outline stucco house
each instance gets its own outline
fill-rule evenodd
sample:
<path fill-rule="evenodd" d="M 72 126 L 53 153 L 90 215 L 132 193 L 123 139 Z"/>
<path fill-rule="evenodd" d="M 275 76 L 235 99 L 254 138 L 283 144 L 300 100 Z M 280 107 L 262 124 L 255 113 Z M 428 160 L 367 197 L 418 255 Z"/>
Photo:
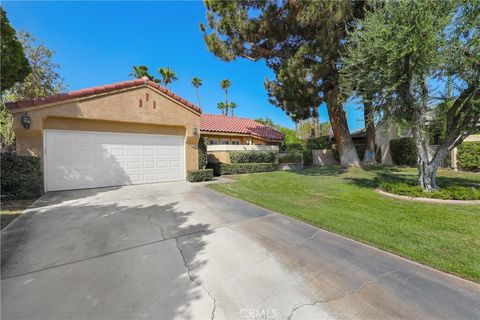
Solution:
<path fill-rule="evenodd" d="M 13 124 L 16 136 L 16 154 L 20 156 L 40 156 L 44 178 L 44 190 L 49 191 L 184 180 L 188 170 L 198 169 L 198 143 L 201 133 L 202 112 L 200 108 L 150 80 L 142 78 L 64 93 L 41 99 L 8 103 L 7 107 L 13 115 Z M 218 132 L 214 130 L 204 132 L 209 137 L 217 137 L 220 144 L 227 136 L 230 142 L 244 144 L 268 142 L 261 134 L 249 134 L 237 132 Z"/>
<path fill-rule="evenodd" d="M 280 131 L 247 118 L 220 115 L 206 114 L 202 114 L 201 119 L 201 135 L 205 140 L 207 145 L 208 161 L 215 163 L 221 162 L 226 163 L 230 163 L 230 152 L 237 151 L 266 151 L 278 153 L 285 136 Z"/>
<path fill-rule="evenodd" d="M 380 121 L 376 127 L 376 135 L 375 137 L 376 141 L 377 149 L 380 154 L 380 159 L 382 164 L 393 164 L 390 147 L 390 140 L 397 139 L 403 137 L 407 137 L 411 136 L 411 132 L 409 130 L 400 128 L 396 125 L 390 124 L 386 121 Z M 457 169 L 457 148 L 454 148 L 451 152 L 451 168 Z M 467 137 L 464 141 L 467 142 L 480 142 L 480 134 L 475 134 Z M 436 142 L 437 139 L 432 139 L 429 152 L 433 154 L 437 147 Z"/>

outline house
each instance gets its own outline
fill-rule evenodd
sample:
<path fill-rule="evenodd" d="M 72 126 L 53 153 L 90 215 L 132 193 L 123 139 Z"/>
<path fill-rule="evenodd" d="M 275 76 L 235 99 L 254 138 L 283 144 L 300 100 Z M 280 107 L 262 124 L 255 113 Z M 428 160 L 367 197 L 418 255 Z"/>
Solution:
<path fill-rule="evenodd" d="M 280 131 L 247 118 L 220 115 L 206 114 L 202 114 L 201 119 L 201 127 L 200 129 L 201 135 L 205 140 L 207 145 L 208 161 L 215 163 L 221 162 L 226 163 L 230 163 L 230 158 L 229 153 L 233 151 L 265 151 L 278 152 L 281 145 L 284 139 L 284 135 Z"/>
<path fill-rule="evenodd" d="M 375 136 L 377 148 L 380 156 L 380 160 L 382 164 L 393 164 L 390 147 L 390 140 L 397 139 L 403 137 L 407 137 L 411 136 L 410 130 L 403 128 L 391 124 L 386 121 L 380 121 L 376 127 L 376 136 Z M 457 169 L 457 148 L 454 148 L 451 152 L 451 168 Z M 437 147 L 438 141 L 438 137 L 432 137 L 429 148 L 429 152 L 432 156 Z M 467 142 L 480 141 L 480 134 L 475 134 L 467 137 L 464 141 Z"/>
<path fill-rule="evenodd" d="M 44 179 L 44 190 L 49 191 L 184 180 L 187 172 L 198 168 L 198 143 L 201 133 L 202 112 L 200 108 L 180 97 L 156 83 L 143 78 L 69 92 L 34 100 L 13 102 L 6 105 L 13 116 L 13 124 L 16 135 L 16 155 L 21 156 L 40 156 Z M 222 144 L 226 136 L 234 143 L 240 142 L 249 145 L 254 143 L 269 142 L 263 131 L 249 133 L 228 129 L 231 125 L 225 124 L 226 132 L 216 131 L 215 127 L 204 133 L 209 137 L 217 137 Z M 218 122 L 221 128 L 222 118 L 218 118 L 214 123 Z"/>

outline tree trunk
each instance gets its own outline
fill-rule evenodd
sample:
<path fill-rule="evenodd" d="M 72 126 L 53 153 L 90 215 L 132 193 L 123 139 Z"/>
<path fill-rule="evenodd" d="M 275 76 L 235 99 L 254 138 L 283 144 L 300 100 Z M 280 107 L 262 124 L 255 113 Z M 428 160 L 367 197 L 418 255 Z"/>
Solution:
<path fill-rule="evenodd" d="M 198 88 L 196 88 L 196 94 L 199 108 L 200 106 L 201 108 L 200 102 L 199 93 L 198 92 Z"/>
<path fill-rule="evenodd" d="M 350 134 L 345 113 L 342 108 L 341 100 L 338 91 L 334 88 L 325 91 L 326 103 L 329 117 L 340 158 L 340 162 L 342 166 L 358 166 L 360 162 Z"/>
<path fill-rule="evenodd" d="M 226 100 L 225 106 L 226 110 L 225 115 L 228 116 L 228 111 L 229 107 L 228 102 L 228 91 L 227 89 L 225 90 Z"/>
<path fill-rule="evenodd" d="M 374 115 L 373 108 L 371 102 L 364 102 L 364 116 L 366 132 L 366 140 L 367 146 L 366 144 L 365 154 L 362 162 L 365 164 L 372 164 L 376 163 L 375 156 L 375 130 Z"/>

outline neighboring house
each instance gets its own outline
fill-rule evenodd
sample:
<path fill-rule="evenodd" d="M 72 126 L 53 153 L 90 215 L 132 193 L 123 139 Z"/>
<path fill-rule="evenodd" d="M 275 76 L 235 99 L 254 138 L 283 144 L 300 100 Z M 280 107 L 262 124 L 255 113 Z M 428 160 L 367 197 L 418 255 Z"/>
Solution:
<path fill-rule="evenodd" d="M 229 152 L 233 151 L 245 151 L 250 150 L 271 151 L 278 152 L 285 136 L 280 131 L 247 118 L 220 115 L 204 114 L 201 117 L 201 136 L 205 138 L 207 145 L 208 158 L 209 162 L 230 162 Z"/>
<path fill-rule="evenodd" d="M 407 137 L 411 136 L 411 132 L 406 129 L 402 129 L 395 125 L 390 124 L 385 121 L 380 121 L 376 128 L 376 141 L 377 149 L 380 154 L 381 164 L 393 164 L 390 147 L 390 140 L 397 139 L 403 137 Z M 453 169 L 457 169 L 457 148 L 454 148 L 451 152 L 451 166 Z M 437 146 L 438 140 L 437 138 L 433 137 L 431 143 L 429 152 L 430 151 L 432 156 Z M 471 135 L 464 140 L 465 142 L 476 141 L 480 141 L 480 134 Z"/>
<path fill-rule="evenodd" d="M 41 158 L 45 191 L 74 189 L 185 180 L 187 170 L 198 169 L 198 142 L 201 132 L 201 109 L 152 81 L 142 78 L 55 95 L 46 98 L 8 103 L 7 107 L 13 115 L 16 138 L 16 155 L 21 156 L 37 156 Z M 254 130 L 250 133 L 234 131 L 226 132 L 222 136 L 213 128 L 213 133 L 209 131 L 205 133 L 208 137 L 221 138 L 227 136 L 232 142 L 239 138 L 241 144 L 268 143 L 273 141 L 269 136 Z M 216 122 L 221 128 L 223 121 L 221 116 Z M 228 123 L 224 128 L 230 128 Z"/>

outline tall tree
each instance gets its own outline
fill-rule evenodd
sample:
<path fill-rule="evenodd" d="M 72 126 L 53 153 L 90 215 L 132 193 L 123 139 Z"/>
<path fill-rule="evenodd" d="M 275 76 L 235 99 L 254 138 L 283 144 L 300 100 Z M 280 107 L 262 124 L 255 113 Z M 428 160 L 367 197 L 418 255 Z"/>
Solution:
<path fill-rule="evenodd" d="M 237 104 L 234 102 L 230 102 L 229 104 L 229 108 L 231 112 L 231 116 L 234 116 L 234 109 L 237 108 Z"/>
<path fill-rule="evenodd" d="M 56 94 L 64 90 L 66 86 L 62 77 L 59 72 L 60 65 L 51 60 L 55 53 L 47 48 L 44 44 L 40 42 L 28 32 L 19 32 L 19 40 L 22 44 L 27 58 L 31 67 L 31 71 L 23 81 L 15 83 L 13 87 L 4 94 L 4 99 L 9 101 L 35 99 L 45 97 Z"/>
<path fill-rule="evenodd" d="M 436 177 L 438 167 L 450 150 L 459 144 L 469 135 L 477 130 L 480 118 L 480 0 L 463 1 L 437 0 L 412 1 L 406 0 L 394 1 L 390 0 L 383 3 L 367 14 L 365 18 L 358 22 L 358 27 L 352 32 L 346 58 L 344 71 L 360 90 L 370 88 L 375 94 L 371 99 L 373 103 L 385 116 L 403 124 L 409 128 L 415 141 L 418 154 L 418 183 L 427 191 L 438 189 Z M 440 104 L 446 109 L 446 133 L 442 143 L 433 154 L 429 154 L 427 131 L 428 117 Z M 454 97 L 448 98 L 438 94 L 447 90 L 449 76 L 455 86 Z"/>
<path fill-rule="evenodd" d="M 191 82 L 195 89 L 196 94 L 198 103 L 199 108 L 200 107 L 200 103 L 199 92 L 198 88 L 202 85 L 202 80 L 198 77 L 194 77 Z"/>
<path fill-rule="evenodd" d="M 222 113 L 222 115 L 226 115 L 226 104 L 223 102 L 219 102 L 218 104 L 217 102 L 217 107 Z"/>
<path fill-rule="evenodd" d="M 274 72 L 277 79 L 266 83 L 270 98 L 275 100 L 275 104 L 289 113 L 294 121 L 309 118 L 311 110 L 319 106 L 311 102 L 319 97 L 326 103 L 333 131 L 340 155 L 342 165 L 357 165 L 359 160 L 350 135 L 343 107 L 344 100 L 340 94 L 341 85 L 339 71 L 342 65 L 341 57 L 344 47 L 347 30 L 354 18 L 364 16 L 364 1 L 347 0 L 343 1 L 332 0 L 316 1 L 238 1 L 234 2 L 206 0 L 208 30 L 204 25 L 199 26 L 204 33 L 204 39 L 210 51 L 224 60 L 229 61 L 241 57 L 256 61 L 263 58 Z M 302 89 L 302 84 L 309 83 L 308 90 Z M 305 99 L 305 93 L 313 96 L 309 99 Z M 283 91 L 289 94 L 275 94 Z"/>
<path fill-rule="evenodd" d="M 132 67 L 132 71 L 130 74 L 130 76 L 132 76 L 138 79 L 140 79 L 144 77 L 146 77 L 150 80 L 158 83 L 161 81 L 160 80 L 155 78 L 149 71 L 147 66 L 143 65 L 138 65 L 140 66 L 134 66 Z"/>
<path fill-rule="evenodd" d="M 158 71 L 162 78 L 162 81 L 165 87 L 167 87 L 171 89 L 171 83 L 176 80 L 178 80 L 178 79 L 175 72 L 168 67 L 163 67 L 158 69 Z"/>
<path fill-rule="evenodd" d="M 23 80 L 31 71 L 30 66 L 26 57 L 21 43 L 18 39 L 15 31 L 11 26 L 7 17 L 6 13 L 2 7 L 0 7 L 0 43 L 1 53 L 1 78 L 0 89 L 2 93 L 7 89 L 12 88 L 15 83 Z"/>
<path fill-rule="evenodd" d="M 231 86 L 231 81 L 228 79 L 222 79 L 220 83 L 221 88 L 225 91 L 225 104 L 226 108 L 225 110 L 225 114 L 228 115 L 229 106 L 228 99 L 228 90 Z"/>

